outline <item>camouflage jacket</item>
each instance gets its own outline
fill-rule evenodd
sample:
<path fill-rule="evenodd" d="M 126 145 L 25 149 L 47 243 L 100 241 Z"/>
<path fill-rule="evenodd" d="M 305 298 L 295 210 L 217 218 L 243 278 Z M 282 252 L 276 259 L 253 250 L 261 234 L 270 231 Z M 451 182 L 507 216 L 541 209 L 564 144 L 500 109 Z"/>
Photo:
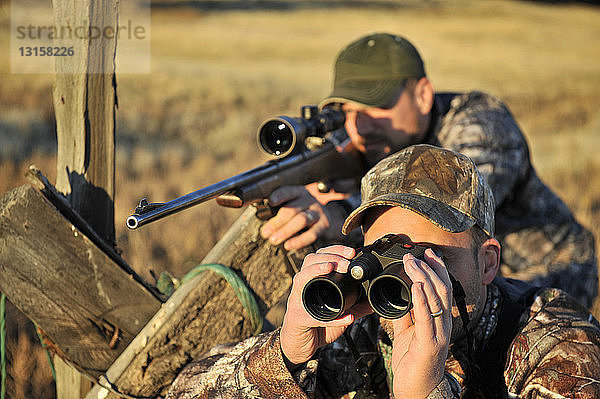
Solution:
<path fill-rule="evenodd" d="M 480 92 L 471 92 L 466 94 L 444 93 L 436 94 L 431 127 L 425 142 L 463 153 L 472 159 L 486 178 L 494 194 L 496 205 L 496 228 L 495 237 L 502 243 L 502 265 L 501 272 L 505 276 L 530 282 L 535 285 L 560 288 L 573 296 L 588 308 L 592 306 L 598 290 L 598 275 L 594 239 L 591 233 L 578 223 L 566 205 L 540 180 L 531 164 L 527 142 L 515 120 L 505 105 L 496 98 Z"/>
<path fill-rule="evenodd" d="M 473 329 L 475 354 L 469 359 L 465 354 L 463 342 L 453 342 L 446 366 L 445 379 L 429 394 L 429 399 L 454 398 L 464 395 L 465 381 L 465 369 L 477 365 L 485 378 L 482 384 L 484 393 L 478 397 L 541 398 L 600 398 L 600 324 L 582 307 L 561 290 L 547 288 L 530 290 L 531 286 L 518 282 L 498 278 L 489 287 L 485 308 L 479 321 Z M 355 358 L 343 336 L 337 341 L 320 349 L 313 359 L 291 372 L 286 367 L 281 353 L 278 330 L 247 339 L 241 343 L 216 347 L 201 359 L 186 366 L 171 386 L 167 399 L 212 398 L 301 398 L 314 397 L 319 398 L 390 397 L 391 375 L 389 364 L 391 356 L 391 342 L 380 327 L 376 316 L 367 316 L 350 326 L 350 333 L 356 349 L 367 365 L 368 377 L 364 381 L 353 366 Z M 509 301 L 524 304 L 512 322 L 507 322 L 505 310 Z M 494 344 L 507 328 L 512 332 L 501 353 L 494 349 Z M 486 360 L 494 359 L 489 366 L 484 364 Z M 532 293 L 524 300 L 524 292 Z"/>

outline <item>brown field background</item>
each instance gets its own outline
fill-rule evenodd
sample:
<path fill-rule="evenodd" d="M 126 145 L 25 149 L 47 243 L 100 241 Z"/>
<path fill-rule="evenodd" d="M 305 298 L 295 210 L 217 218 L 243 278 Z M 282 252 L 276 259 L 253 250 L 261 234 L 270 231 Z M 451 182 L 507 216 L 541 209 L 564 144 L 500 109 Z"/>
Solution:
<path fill-rule="evenodd" d="M 117 154 L 115 213 L 117 244 L 132 267 L 149 282 L 154 282 L 151 274 L 167 270 L 179 277 L 198 263 L 240 213 L 209 202 L 132 232 L 125 229 L 125 220 L 141 197 L 163 202 L 258 165 L 266 160 L 255 145 L 255 130 L 263 119 L 281 114 L 298 115 L 300 106 L 317 102 L 330 92 L 333 60 L 339 49 L 350 41 L 370 31 L 387 31 L 406 35 L 421 51 L 429 75 L 437 90 L 481 90 L 497 95 L 508 104 L 529 141 L 534 164 L 539 174 L 573 210 L 579 221 L 594 232 L 600 249 L 600 157 L 600 113 L 600 9 L 585 4 L 505 1 L 392 1 L 364 2 L 357 0 L 322 2 L 297 0 L 260 2 L 224 0 L 211 2 L 153 3 L 151 27 L 151 74 L 118 75 Z M 27 182 L 23 175 L 29 164 L 36 164 L 54 183 L 56 142 L 51 94 L 54 76 L 11 74 L 8 56 L 0 57 L 0 194 Z M 31 323 L 10 304 L 8 310 L 8 398 L 54 398 L 54 383 L 45 356 L 36 338 Z M 0 47 L 8 54 L 9 5 L 0 3 Z M 596 305 L 594 315 L 600 315 L 600 307 Z"/>

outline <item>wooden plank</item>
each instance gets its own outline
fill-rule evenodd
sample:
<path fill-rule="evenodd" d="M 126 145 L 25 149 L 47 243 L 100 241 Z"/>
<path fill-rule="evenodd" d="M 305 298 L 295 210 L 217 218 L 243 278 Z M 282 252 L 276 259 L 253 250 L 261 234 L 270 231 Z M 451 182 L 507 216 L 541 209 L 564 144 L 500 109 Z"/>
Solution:
<path fill-rule="evenodd" d="M 252 335 L 253 331 L 249 318 L 236 296 L 225 280 L 213 273 L 206 272 L 179 287 L 101 378 L 102 385 L 132 396 L 152 397 L 164 393 L 183 366 L 217 344 L 238 341 Z M 286 255 L 280 247 L 274 247 L 260 237 L 259 230 L 262 223 L 255 215 L 256 209 L 250 206 L 240 217 L 204 259 L 202 263 L 218 263 L 226 265 L 235 270 L 255 295 L 262 315 L 281 299 L 286 297 L 291 281 Z M 96 385 L 85 398 L 96 399 L 102 388 Z M 290 256 L 300 261 L 309 248 Z"/>
<path fill-rule="evenodd" d="M 111 258 L 114 262 L 139 283 L 155 294 L 160 301 L 161 295 L 156 288 L 150 285 L 133 270 L 117 252 L 114 247 L 101 238 L 96 232 L 71 206 L 67 198 L 55 188 L 35 165 L 31 165 L 26 173 L 26 176 L 34 187 L 41 191 L 44 196 L 55 206 L 60 213 L 96 245 L 101 250 Z"/>
<path fill-rule="evenodd" d="M 10 301 L 38 325 L 55 344 L 57 353 L 68 360 L 86 374 L 96 377 L 106 370 L 160 307 L 160 301 L 131 275 L 122 269 L 75 226 L 63 217 L 51 203 L 35 188 L 25 185 L 10 191 L 0 199 L 0 291 L 5 292 Z"/>
<path fill-rule="evenodd" d="M 76 398 L 82 398 L 89 392 L 93 385 L 92 381 L 86 378 L 82 378 L 79 372 L 71 373 L 72 367 L 61 358 L 58 356 L 54 356 L 53 361 L 56 372 L 56 386 L 57 398 L 71 397 Z"/>

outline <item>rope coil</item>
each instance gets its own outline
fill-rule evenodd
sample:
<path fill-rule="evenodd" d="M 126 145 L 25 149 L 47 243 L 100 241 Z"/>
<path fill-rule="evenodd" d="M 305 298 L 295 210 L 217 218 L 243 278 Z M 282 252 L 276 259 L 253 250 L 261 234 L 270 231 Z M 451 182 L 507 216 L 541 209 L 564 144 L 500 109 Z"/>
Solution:
<path fill-rule="evenodd" d="M 204 264 L 196 266 L 185 275 L 181 280 L 181 284 L 187 282 L 206 271 L 211 271 L 224 278 L 231 287 L 248 314 L 252 325 L 254 329 L 253 335 L 257 335 L 262 331 L 263 321 L 257 302 L 252 293 L 241 278 L 230 268 L 221 264 L 214 263 L 212 264 Z"/>

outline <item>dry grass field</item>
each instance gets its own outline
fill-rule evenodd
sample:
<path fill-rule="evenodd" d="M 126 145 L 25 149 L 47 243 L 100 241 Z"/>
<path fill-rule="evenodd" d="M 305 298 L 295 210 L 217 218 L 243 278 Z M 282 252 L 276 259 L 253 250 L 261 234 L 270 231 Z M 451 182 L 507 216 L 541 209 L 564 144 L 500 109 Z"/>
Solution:
<path fill-rule="evenodd" d="M 582 4 L 551 4 L 544 2 L 495 1 L 381 1 L 369 3 L 356 0 L 323 2 L 297 0 L 264 2 L 223 0 L 214 2 L 158 3 L 152 10 L 152 73 L 118 76 L 116 223 L 118 247 L 132 267 L 152 283 L 151 272 L 168 270 L 178 277 L 197 264 L 241 211 L 221 208 L 210 202 L 131 232 L 125 228 L 125 220 L 142 196 L 155 201 L 168 200 L 265 162 L 255 144 L 255 130 L 263 119 L 280 114 L 297 115 L 302 104 L 316 103 L 330 91 L 333 61 L 338 50 L 348 42 L 370 31 L 388 31 L 406 35 L 421 51 L 429 75 L 437 90 L 482 90 L 497 95 L 508 104 L 530 142 L 533 161 L 539 174 L 574 211 L 578 219 L 600 239 L 600 114 L 600 8 Z M 10 74 L 9 58 L 2 56 L 0 66 L 0 194 L 25 182 L 24 173 L 29 164 L 35 163 L 54 182 L 56 146 L 51 95 L 53 76 Z M 53 398 L 52 377 L 39 344 L 29 342 L 33 330 L 30 322 L 9 306 L 9 395 L 16 398 Z M 8 52 L 9 11 L 7 5 L 0 9 L 0 48 Z"/>

